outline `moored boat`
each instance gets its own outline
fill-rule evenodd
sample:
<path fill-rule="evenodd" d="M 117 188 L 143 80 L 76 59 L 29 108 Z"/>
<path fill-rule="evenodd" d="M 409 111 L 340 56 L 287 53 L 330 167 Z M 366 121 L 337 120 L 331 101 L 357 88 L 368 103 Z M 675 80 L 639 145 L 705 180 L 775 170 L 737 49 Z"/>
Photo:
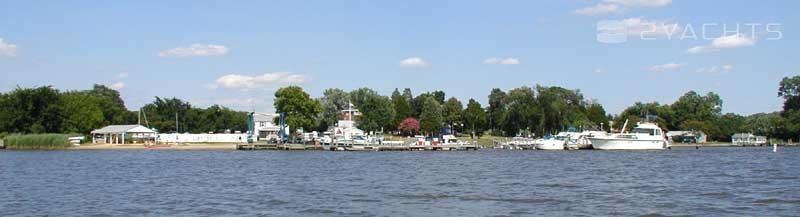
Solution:
<path fill-rule="evenodd" d="M 617 134 L 613 134 L 606 137 L 595 137 L 589 138 L 594 149 L 607 150 L 660 150 L 670 147 L 669 141 L 665 138 L 663 130 L 654 123 L 645 122 L 641 122 L 631 131 Z"/>

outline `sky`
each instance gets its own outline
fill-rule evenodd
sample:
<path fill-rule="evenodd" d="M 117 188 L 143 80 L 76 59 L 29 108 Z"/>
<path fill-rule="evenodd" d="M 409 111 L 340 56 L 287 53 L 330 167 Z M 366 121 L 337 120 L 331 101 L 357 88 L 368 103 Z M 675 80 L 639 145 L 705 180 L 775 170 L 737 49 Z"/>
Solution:
<path fill-rule="evenodd" d="M 93 84 L 104 84 L 119 90 L 129 109 L 136 110 L 156 97 L 176 97 L 201 107 L 218 104 L 239 110 L 271 112 L 274 90 L 287 85 L 300 85 L 313 97 L 320 97 L 327 87 L 351 90 L 366 86 L 388 96 L 396 88 L 411 88 L 414 94 L 440 89 L 464 102 L 473 98 L 485 105 L 492 87 L 507 90 L 522 86 L 560 86 L 581 91 L 586 98 L 595 99 L 611 113 L 618 113 L 637 101 L 670 104 L 687 91 L 694 90 L 702 94 L 713 91 L 723 98 L 723 111 L 746 115 L 781 110 L 782 100 L 777 95 L 778 83 L 783 77 L 798 75 L 798 29 L 800 2 L 773 0 L 758 1 L 606 0 L 520 1 L 390 1 L 58 1 L 0 1 L 0 91 L 7 92 L 19 87 L 53 86 L 62 90 L 89 90 Z"/>

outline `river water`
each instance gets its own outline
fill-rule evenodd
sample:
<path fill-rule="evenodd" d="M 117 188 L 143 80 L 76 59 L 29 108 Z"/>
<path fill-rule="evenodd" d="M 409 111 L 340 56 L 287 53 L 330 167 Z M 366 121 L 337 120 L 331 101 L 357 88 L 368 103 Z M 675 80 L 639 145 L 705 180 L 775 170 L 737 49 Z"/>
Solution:
<path fill-rule="evenodd" d="M 679 148 L 662 151 L 516 151 L 488 150 L 457 152 L 361 152 L 281 151 L 0 151 L 0 216 L 398 216 L 708 216 L 800 216 L 800 148 L 781 148 L 777 154 L 767 147 Z"/>

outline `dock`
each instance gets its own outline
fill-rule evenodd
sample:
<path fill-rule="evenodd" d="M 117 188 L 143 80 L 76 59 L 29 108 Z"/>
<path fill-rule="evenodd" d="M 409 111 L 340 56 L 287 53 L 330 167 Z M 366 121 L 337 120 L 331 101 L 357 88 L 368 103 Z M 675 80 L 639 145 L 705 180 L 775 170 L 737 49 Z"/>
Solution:
<path fill-rule="evenodd" d="M 314 150 L 337 151 L 458 151 L 477 150 L 481 148 L 477 143 L 464 145 L 420 145 L 396 144 L 367 144 L 363 145 L 351 144 L 327 144 L 323 145 L 307 144 L 278 144 L 256 143 L 241 143 L 236 145 L 236 150 Z"/>

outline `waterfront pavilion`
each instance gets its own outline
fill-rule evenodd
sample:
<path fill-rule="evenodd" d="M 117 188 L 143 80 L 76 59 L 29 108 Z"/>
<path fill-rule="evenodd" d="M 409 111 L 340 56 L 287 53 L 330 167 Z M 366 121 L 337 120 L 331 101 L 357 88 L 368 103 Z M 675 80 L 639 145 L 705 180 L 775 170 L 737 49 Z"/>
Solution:
<path fill-rule="evenodd" d="M 91 131 L 92 141 L 93 144 L 126 144 L 126 140 L 132 143 L 154 143 L 156 138 L 156 132 L 153 130 L 140 125 L 112 125 Z"/>

